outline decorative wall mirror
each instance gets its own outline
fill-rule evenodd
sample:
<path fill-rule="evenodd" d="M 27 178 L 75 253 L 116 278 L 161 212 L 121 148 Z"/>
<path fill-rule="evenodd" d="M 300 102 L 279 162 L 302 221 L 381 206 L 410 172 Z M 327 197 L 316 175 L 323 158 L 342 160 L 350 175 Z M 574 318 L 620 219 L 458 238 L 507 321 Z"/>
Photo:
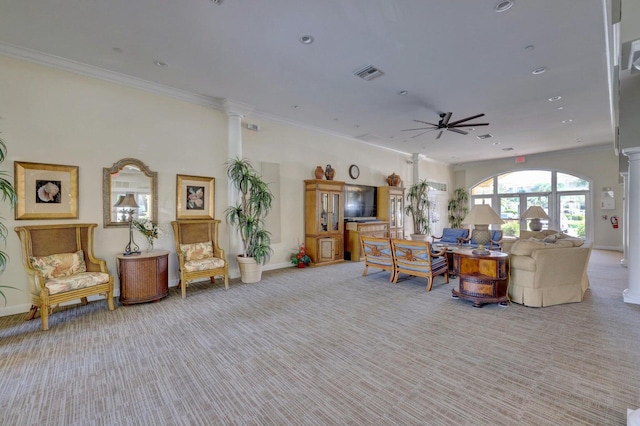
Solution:
<path fill-rule="evenodd" d="M 157 172 L 152 172 L 142 161 L 132 158 L 125 158 L 115 163 L 111 168 L 103 168 L 103 227 L 128 227 L 130 213 L 134 220 L 148 219 L 156 223 L 158 219 L 157 206 Z M 125 198 L 129 200 L 134 199 L 138 208 L 124 207 L 119 207 L 115 204 L 121 204 Z"/>

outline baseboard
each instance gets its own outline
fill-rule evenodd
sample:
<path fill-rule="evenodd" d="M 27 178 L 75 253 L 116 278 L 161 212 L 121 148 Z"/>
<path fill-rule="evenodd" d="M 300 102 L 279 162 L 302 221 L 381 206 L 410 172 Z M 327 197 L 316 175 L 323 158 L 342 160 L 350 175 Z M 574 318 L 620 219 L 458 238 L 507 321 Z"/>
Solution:
<path fill-rule="evenodd" d="M 618 251 L 622 252 L 623 250 L 623 248 L 619 246 L 603 246 L 597 245 L 599 246 L 593 246 L 593 249 L 604 250 L 614 251 Z"/>
<path fill-rule="evenodd" d="M 19 314 L 26 313 L 30 310 L 31 306 L 31 304 L 23 304 L 19 305 L 12 305 L 8 307 L 6 307 L 0 308 L 0 316 L 7 316 Z"/>

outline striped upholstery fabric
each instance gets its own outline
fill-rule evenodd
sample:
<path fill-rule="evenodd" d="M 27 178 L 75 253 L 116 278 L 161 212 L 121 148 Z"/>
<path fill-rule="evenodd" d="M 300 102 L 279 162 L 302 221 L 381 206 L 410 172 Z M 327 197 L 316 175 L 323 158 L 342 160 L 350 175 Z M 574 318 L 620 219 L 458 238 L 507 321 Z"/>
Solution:
<path fill-rule="evenodd" d="M 361 252 L 364 257 L 365 266 L 363 276 L 366 276 L 369 266 L 382 269 L 391 272 L 390 281 L 392 281 L 394 277 L 394 270 L 393 259 L 391 251 L 391 246 L 390 239 L 386 238 L 378 238 L 365 236 L 361 236 Z"/>
<path fill-rule="evenodd" d="M 399 240 L 395 239 L 391 241 L 394 267 L 394 277 L 393 282 L 397 282 L 400 273 L 423 277 L 427 277 L 427 285 L 426 290 L 430 291 L 432 287 L 434 276 L 439 275 L 444 275 L 446 284 L 449 282 L 449 269 L 447 257 L 444 252 L 440 252 L 441 256 L 434 256 L 431 250 L 431 244 L 426 241 L 419 241 Z"/>

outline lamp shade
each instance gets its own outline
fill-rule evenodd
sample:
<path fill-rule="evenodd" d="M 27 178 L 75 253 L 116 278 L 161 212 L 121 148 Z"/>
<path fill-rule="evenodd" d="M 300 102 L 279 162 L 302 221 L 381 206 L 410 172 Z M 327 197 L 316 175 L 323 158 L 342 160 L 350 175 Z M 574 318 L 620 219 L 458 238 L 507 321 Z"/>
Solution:
<path fill-rule="evenodd" d="M 530 207 L 521 215 L 521 219 L 544 219 L 549 220 L 550 218 L 541 206 L 535 205 Z"/>
<path fill-rule="evenodd" d="M 487 204 L 480 204 L 478 205 L 474 205 L 470 211 L 465 217 L 462 224 L 469 225 L 478 225 L 503 224 L 504 222 L 492 208 Z"/>
<path fill-rule="evenodd" d="M 121 207 L 122 202 L 123 203 L 125 196 L 126 195 L 120 195 L 119 194 L 118 199 L 114 205 L 114 207 Z"/>
<path fill-rule="evenodd" d="M 130 193 L 127 193 L 121 201 L 120 197 L 114 206 L 116 206 L 115 207 L 136 209 L 140 206 L 136 203 L 135 199 L 134 194 Z"/>

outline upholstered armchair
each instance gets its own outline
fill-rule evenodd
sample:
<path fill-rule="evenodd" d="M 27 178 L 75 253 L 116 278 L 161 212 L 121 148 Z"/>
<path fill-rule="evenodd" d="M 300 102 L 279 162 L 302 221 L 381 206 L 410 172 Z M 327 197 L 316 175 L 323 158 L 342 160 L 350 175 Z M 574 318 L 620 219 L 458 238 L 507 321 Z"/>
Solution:
<path fill-rule="evenodd" d="M 180 220 L 172 222 L 179 267 L 182 298 L 186 298 L 186 287 L 190 282 L 204 278 L 209 278 L 211 283 L 215 283 L 215 277 L 220 276 L 224 278 L 225 289 L 228 289 L 228 264 L 224 251 L 218 246 L 218 230 L 219 220 L 211 219 L 202 219 L 200 220 Z"/>
<path fill-rule="evenodd" d="M 54 308 L 61 303 L 78 300 L 84 304 L 88 304 L 87 296 L 98 295 L 106 296 L 109 311 L 115 309 L 113 298 L 114 277 L 108 273 L 106 261 L 94 257 L 93 248 L 93 232 L 97 224 L 59 224 L 15 227 L 21 241 L 23 262 L 28 278 L 32 306 L 27 316 L 27 320 L 33 319 L 39 309 L 41 318 L 42 330 L 48 330 L 48 319 Z"/>
<path fill-rule="evenodd" d="M 432 252 L 430 243 L 426 241 L 403 240 L 393 239 L 391 241 L 393 261 L 394 267 L 393 282 L 396 283 L 401 273 L 427 278 L 427 282 L 426 291 L 431 291 L 434 277 L 438 275 L 444 275 L 445 279 L 445 283 L 449 283 L 449 266 L 445 248 L 438 252 Z"/>
<path fill-rule="evenodd" d="M 455 245 L 460 244 L 460 240 L 467 240 L 469 237 L 469 229 L 457 228 L 444 228 L 441 236 L 431 236 L 432 242 L 434 244 L 451 245 Z"/>
<path fill-rule="evenodd" d="M 364 267 L 363 276 L 367 276 L 368 268 L 370 267 L 382 269 L 390 272 L 390 277 L 389 281 L 392 281 L 394 277 L 394 268 L 391 250 L 390 238 L 380 238 L 365 236 L 361 236 L 361 252 L 363 256 L 365 268 Z"/>

